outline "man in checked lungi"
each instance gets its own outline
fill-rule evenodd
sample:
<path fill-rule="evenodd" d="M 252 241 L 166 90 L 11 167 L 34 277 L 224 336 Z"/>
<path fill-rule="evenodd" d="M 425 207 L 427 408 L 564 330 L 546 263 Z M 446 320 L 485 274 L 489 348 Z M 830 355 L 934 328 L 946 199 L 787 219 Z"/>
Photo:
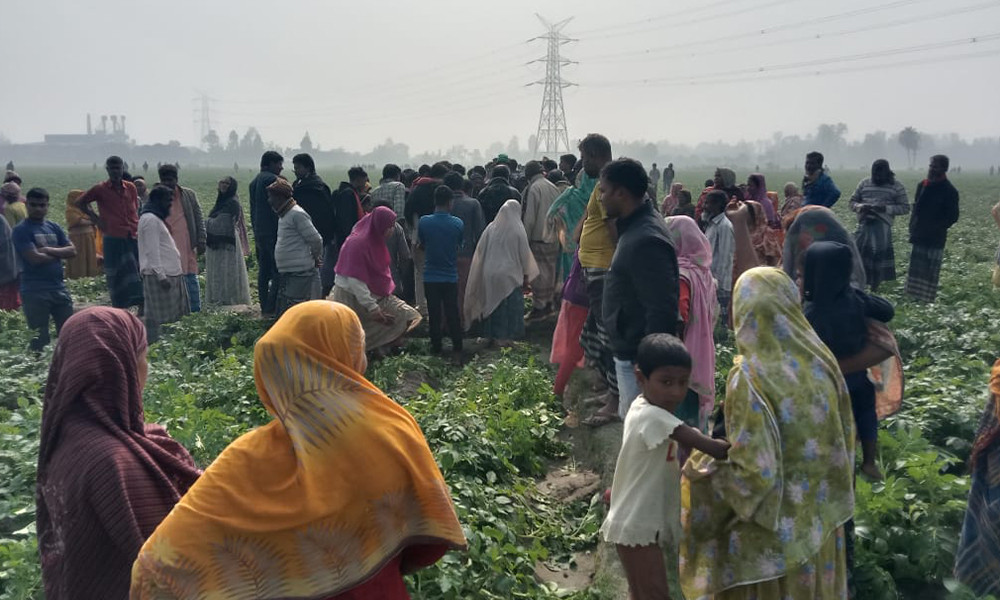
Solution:
<path fill-rule="evenodd" d="M 906 294 L 919 302 L 935 302 L 939 279 L 948 229 L 956 223 L 959 217 L 959 193 L 948 179 L 949 161 L 948 156 L 936 155 L 931 157 L 927 177 L 917 187 L 909 228 L 912 251 L 906 287 Z"/>

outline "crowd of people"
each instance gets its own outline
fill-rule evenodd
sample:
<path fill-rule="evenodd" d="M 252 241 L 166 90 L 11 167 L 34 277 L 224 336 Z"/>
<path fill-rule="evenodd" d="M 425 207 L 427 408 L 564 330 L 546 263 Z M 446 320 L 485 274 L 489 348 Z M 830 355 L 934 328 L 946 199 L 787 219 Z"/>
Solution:
<path fill-rule="evenodd" d="M 900 409 L 903 367 L 889 325 L 895 308 L 875 294 L 882 283 L 896 278 L 892 220 L 910 213 L 911 257 L 905 292 L 916 301 L 934 302 L 948 229 L 958 220 L 958 193 L 947 177 L 948 158 L 935 155 L 911 202 L 886 160 L 877 160 L 849 199 L 858 227 L 851 235 L 830 209 L 841 196 L 817 151 L 806 155 L 804 179 L 773 192 L 760 172 L 739 183 L 734 170 L 721 166 L 699 191 L 678 181 L 672 164 L 647 171 L 637 160 L 614 157 L 607 137 L 590 133 L 573 154 L 518 163 L 505 155 L 471 169 L 445 161 L 411 170 L 388 164 L 374 188 L 364 167 L 354 167 L 335 191 L 320 178 L 311 155 L 294 156 L 294 181 L 283 177 L 284 157 L 269 150 L 249 187 L 250 223 L 258 266 L 257 292 L 262 314 L 277 320 L 255 348 L 255 381 L 273 422 L 234 441 L 204 473 L 163 429 L 143 423 L 141 394 L 146 376 L 146 348 L 165 325 L 201 308 L 197 257 L 205 254 L 206 304 L 250 304 L 245 257 L 251 250 L 235 178 L 219 180 L 217 201 L 206 219 L 192 190 L 181 186 L 176 165 L 160 165 L 155 186 L 127 175 L 120 157 L 106 159 L 108 180 L 67 199 L 67 233 L 47 219 L 48 192 L 34 187 L 20 200 L 20 178 L 10 171 L 0 192 L 6 219 L 0 222 L 0 310 L 22 305 L 38 351 L 48 343 L 50 317 L 59 336 L 46 389 L 38 474 L 38 533 L 47 597 L 241 597 L 405 598 L 402 576 L 465 544 L 447 488 L 414 419 L 364 378 L 368 358 L 393 351 L 426 318 L 432 352 L 443 353 L 445 337 L 459 362 L 469 335 L 506 347 L 525 335 L 525 322 L 557 315 L 550 360 L 559 366 L 553 392 L 562 398 L 574 369 L 591 367 L 606 391 L 591 399 L 590 428 L 623 420 L 623 437 L 601 536 L 616 546 L 634 599 L 668 599 L 668 572 L 677 568 L 686 597 L 815 599 L 847 597 L 852 573 L 855 442 L 861 440 L 861 476 L 878 481 L 877 421 Z M 987 513 L 1000 449 L 997 382 L 975 450 L 972 494 L 955 573 L 979 593 L 1000 593 L 998 531 Z M 61 262 L 72 276 L 89 276 L 102 264 L 114 308 L 91 308 L 74 315 Z M 716 338 L 725 328 L 733 330 L 738 354 L 721 402 L 716 402 Z M 363 474 L 348 448 L 367 447 Z M 679 551 L 679 565 L 665 562 L 666 547 Z M 232 561 L 249 561 L 254 568 L 230 569 Z"/>

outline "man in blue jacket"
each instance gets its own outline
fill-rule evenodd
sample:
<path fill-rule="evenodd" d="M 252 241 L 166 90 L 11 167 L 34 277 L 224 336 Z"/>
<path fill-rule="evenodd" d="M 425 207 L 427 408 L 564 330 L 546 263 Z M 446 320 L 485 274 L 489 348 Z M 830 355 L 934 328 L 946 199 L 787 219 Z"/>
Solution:
<path fill-rule="evenodd" d="M 803 187 L 804 205 L 817 205 L 832 208 L 841 196 L 841 191 L 837 188 L 832 179 L 823 169 L 824 156 L 818 152 L 811 152 L 806 155 L 805 168 L 805 176 L 803 180 Z"/>

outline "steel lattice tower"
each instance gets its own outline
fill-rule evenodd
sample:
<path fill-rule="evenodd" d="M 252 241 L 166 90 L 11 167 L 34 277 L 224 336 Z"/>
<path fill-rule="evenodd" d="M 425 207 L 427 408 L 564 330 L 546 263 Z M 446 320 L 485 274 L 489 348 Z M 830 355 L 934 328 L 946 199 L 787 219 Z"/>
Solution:
<path fill-rule="evenodd" d="M 567 87 L 577 85 L 563 79 L 561 75 L 561 67 L 576 63 L 561 57 L 561 45 L 577 40 L 568 37 L 560 31 L 571 21 L 572 17 L 553 24 L 536 13 L 536 16 L 548 30 L 547 34 L 534 38 L 530 41 L 541 39 L 547 40 L 547 55 L 532 62 L 545 62 L 546 66 L 545 78 L 527 85 L 544 85 L 544 90 L 534 147 L 531 152 L 536 158 L 540 153 L 554 154 L 571 151 L 566 122 L 562 90 Z"/>

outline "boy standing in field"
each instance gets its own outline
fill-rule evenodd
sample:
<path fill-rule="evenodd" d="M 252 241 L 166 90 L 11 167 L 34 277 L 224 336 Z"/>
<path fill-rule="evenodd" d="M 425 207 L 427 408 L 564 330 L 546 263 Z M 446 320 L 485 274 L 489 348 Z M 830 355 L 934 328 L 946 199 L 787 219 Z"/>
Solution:
<path fill-rule="evenodd" d="M 279 277 L 276 316 L 280 317 L 287 309 L 299 303 L 322 298 L 319 270 L 323 249 L 323 240 L 307 213 L 294 201 L 292 186 L 287 180 L 280 178 L 267 187 L 268 200 L 273 210 L 279 216 L 277 238 L 274 255 Z"/>
<path fill-rule="evenodd" d="M 432 351 L 439 354 L 442 349 L 441 315 L 443 311 L 451 337 L 455 354 L 459 356 L 463 348 L 461 323 L 458 308 L 458 282 L 457 255 L 464 236 L 464 222 L 451 214 L 453 192 L 448 186 L 442 185 L 437 187 L 434 193 L 435 210 L 432 214 L 421 217 L 418 224 L 418 244 L 423 250 L 425 261 L 423 272 L 423 282 L 426 298 Z"/>
<path fill-rule="evenodd" d="M 670 334 L 652 334 L 643 338 L 637 349 L 635 372 L 642 393 L 632 404 L 625 419 L 623 440 L 614 475 L 609 512 L 600 530 L 605 541 L 615 544 L 629 583 L 632 600 L 666 600 L 670 599 L 664 549 L 677 545 L 680 521 L 680 472 L 677 443 L 700 450 L 718 459 L 726 459 L 730 444 L 724 440 L 711 438 L 686 424 L 673 414 L 687 395 L 692 365 L 691 357 L 683 343 Z"/>
<path fill-rule="evenodd" d="M 49 205 L 49 193 L 41 188 L 32 188 L 27 195 L 27 218 L 19 223 L 13 230 L 12 237 L 21 272 L 20 289 L 25 317 L 29 327 L 37 332 L 29 347 L 38 353 L 50 342 L 49 327 L 50 316 L 55 322 L 57 337 L 63 324 L 73 314 L 73 304 L 64 282 L 62 260 L 76 256 L 76 250 L 61 227 L 46 219 Z"/>

